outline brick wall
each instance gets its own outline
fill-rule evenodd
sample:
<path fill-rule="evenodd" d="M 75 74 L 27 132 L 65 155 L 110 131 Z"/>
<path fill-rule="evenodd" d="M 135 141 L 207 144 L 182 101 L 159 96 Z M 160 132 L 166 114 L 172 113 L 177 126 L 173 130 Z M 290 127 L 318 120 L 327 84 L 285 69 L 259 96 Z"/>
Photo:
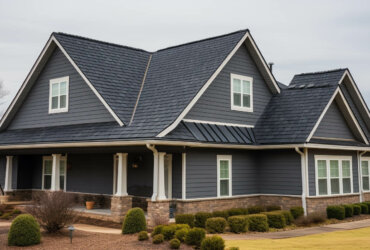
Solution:
<path fill-rule="evenodd" d="M 169 221 L 169 210 L 170 202 L 169 200 L 159 201 L 152 201 L 148 198 L 147 217 L 147 223 L 149 227 L 153 227 L 160 224 L 167 224 Z"/>
<path fill-rule="evenodd" d="M 370 201 L 370 192 L 364 193 L 364 197 L 363 195 L 364 201 Z"/>
<path fill-rule="evenodd" d="M 357 193 L 356 195 L 350 195 L 331 197 L 320 197 L 308 198 L 306 199 L 307 203 L 307 210 L 308 214 L 315 212 L 321 213 L 325 213 L 326 211 L 326 207 L 330 205 L 334 205 L 347 204 L 356 203 L 360 201 L 360 197 Z"/>

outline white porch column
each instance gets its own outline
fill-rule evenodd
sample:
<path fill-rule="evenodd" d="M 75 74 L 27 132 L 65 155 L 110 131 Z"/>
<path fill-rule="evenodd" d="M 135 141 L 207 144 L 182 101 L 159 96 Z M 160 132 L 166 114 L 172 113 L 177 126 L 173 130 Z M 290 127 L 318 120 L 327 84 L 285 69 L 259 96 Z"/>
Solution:
<path fill-rule="evenodd" d="M 186 198 L 186 153 L 182 153 L 182 199 L 185 200 Z"/>
<path fill-rule="evenodd" d="M 127 158 L 128 154 L 126 153 L 117 153 L 118 157 L 118 162 L 117 181 L 117 191 L 115 195 L 116 196 L 126 196 L 128 195 L 127 190 Z"/>
<path fill-rule="evenodd" d="M 164 160 L 164 156 L 167 154 L 163 152 L 159 152 L 158 167 L 158 195 L 157 200 L 165 200 L 167 199 L 165 193 L 165 177 Z"/>
<path fill-rule="evenodd" d="M 156 201 L 157 200 L 158 188 L 158 156 L 158 152 L 154 151 L 156 152 L 153 152 L 153 194 L 151 199 L 152 201 Z"/>
<path fill-rule="evenodd" d="M 13 156 L 6 156 L 6 165 L 5 182 L 4 191 L 11 191 L 12 189 L 12 172 L 13 160 Z"/>
<path fill-rule="evenodd" d="M 51 191 L 59 191 L 60 189 L 60 162 L 61 154 L 52 154 L 52 168 L 51 185 Z"/>

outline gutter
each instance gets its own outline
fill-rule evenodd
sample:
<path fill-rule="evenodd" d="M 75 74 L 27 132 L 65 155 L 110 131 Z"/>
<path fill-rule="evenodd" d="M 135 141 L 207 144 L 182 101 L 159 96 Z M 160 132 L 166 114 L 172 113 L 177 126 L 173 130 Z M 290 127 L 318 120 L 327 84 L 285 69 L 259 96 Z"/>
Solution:
<path fill-rule="evenodd" d="M 302 187 L 302 206 L 304 210 L 304 215 L 307 216 L 307 205 L 306 201 L 307 193 L 307 178 L 306 167 L 307 149 L 304 149 L 303 153 L 297 146 L 295 149 L 295 150 L 301 157 L 301 169 Z"/>
<path fill-rule="evenodd" d="M 153 193 L 151 199 L 153 201 L 157 200 L 158 188 L 158 171 L 159 173 L 158 166 L 158 160 L 159 162 L 158 152 L 154 145 L 148 144 L 146 144 L 146 147 L 153 152 L 153 169 L 154 167 L 153 176 Z"/>

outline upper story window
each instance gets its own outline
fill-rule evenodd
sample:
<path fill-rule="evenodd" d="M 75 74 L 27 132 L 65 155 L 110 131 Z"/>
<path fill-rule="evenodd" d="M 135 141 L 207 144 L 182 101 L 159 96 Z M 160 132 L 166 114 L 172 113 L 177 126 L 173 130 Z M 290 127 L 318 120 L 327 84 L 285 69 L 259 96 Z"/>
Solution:
<path fill-rule="evenodd" d="M 240 111 L 253 112 L 253 78 L 246 76 L 231 74 L 231 109 Z"/>
<path fill-rule="evenodd" d="M 69 78 L 68 76 L 66 77 L 58 78 L 50 80 L 49 99 L 49 113 L 53 113 L 68 112 L 68 106 Z"/>

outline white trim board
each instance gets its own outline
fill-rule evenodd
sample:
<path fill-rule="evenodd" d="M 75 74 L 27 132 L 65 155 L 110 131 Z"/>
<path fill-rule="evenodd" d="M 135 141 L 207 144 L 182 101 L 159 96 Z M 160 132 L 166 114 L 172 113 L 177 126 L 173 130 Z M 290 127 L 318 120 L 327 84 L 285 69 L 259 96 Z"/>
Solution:
<path fill-rule="evenodd" d="M 200 98 L 214 80 L 226 65 L 241 46 L 248 40 L 252 45 L 259 58 L 263 65 L 266 72 L 268 72 L 268 75 L 274 86 L 276 91 L 276 93 L 280 93 L 280 89 L 277 84 L 271 72 L 262 56 L 248 30 L 246 33 L 237 44 L 231 52 L 225 59 L 222 63 L 218 68 L 203 86 L 196 95 L 181 113 L 172 124 L 171 124 L 157 135 L 157 137 L 163 137 L 165 136 L 178 126 L 178 125 L 184 118 Z"/>
<path fill-rule="evenodd" d="M 239 127 L 254 128 L 254 125 L 239 124 L 231 123 L 218 122 L 210 121 L 197 120 L 191 119 L 184 119 L 181 121 L 195 123 L 209 124 L 225 126 L 234 126 Z"/>

